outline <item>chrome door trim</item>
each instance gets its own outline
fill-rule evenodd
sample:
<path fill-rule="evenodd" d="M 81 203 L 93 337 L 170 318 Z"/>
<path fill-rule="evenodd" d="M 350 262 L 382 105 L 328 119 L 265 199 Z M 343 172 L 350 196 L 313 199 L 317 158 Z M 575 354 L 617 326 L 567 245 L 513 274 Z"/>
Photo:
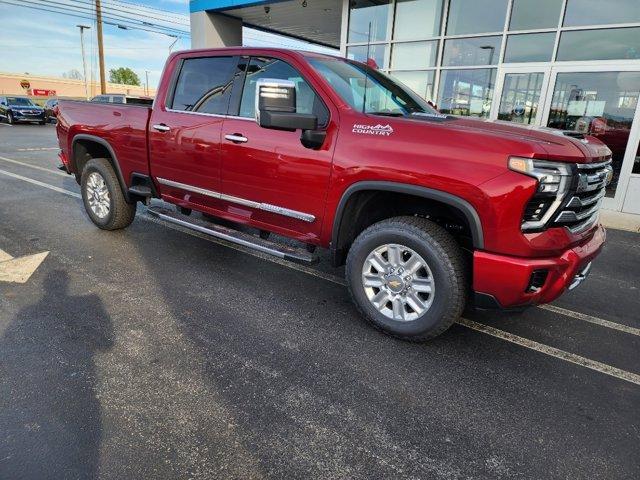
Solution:
<path fill-rule="evenodd" d="M 201 112 L 197 112 L 181 110 L 178 110 L 167 108 L 164 110 L 167 112 L 185 114 L 202 116 L 218 118 L 227 119 L 232 119 L 249 121 L 253 122 L 254 120 L 253 118 L 243 117 L 230 115 L 216 114 Z"/>
<path fill-rule="evenodd" d="M 165 132 L 170 131 L 170 127 L 167 126 L 162 124 L 154 124 L 152 128 L 160 132 Z"/>
<path fill-rule="evenodd" d="M 261 203 L 238 197 L 228 195 L 218 192 L 166 179 L 158 177 L 157 181 L 161 184 L 189 191 L 210 197 L 264 211 L 278 214 L 303 221 L 310 223 L 315 222 L 315 216 L 311 214 L 306 213 L 267 203 Z"/>

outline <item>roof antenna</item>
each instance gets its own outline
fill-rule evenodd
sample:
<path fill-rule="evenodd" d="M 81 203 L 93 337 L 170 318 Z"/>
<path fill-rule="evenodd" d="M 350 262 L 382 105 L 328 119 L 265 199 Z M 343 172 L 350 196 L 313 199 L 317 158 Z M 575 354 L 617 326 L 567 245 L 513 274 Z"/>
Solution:
<path fill-rule="evenodd" d="M 364 73 L 365 75 L 364 91 L 363 98 L 363 102 L 362 113 L 366 115 L 366 99 L 367 93 L 368 77 L 368 73 L 365 67 Z M 366 64 L 368 67 L 370 51 L 371 27 L 371 22 L 369 22 L 368 27 L 367 45 L 366 60 Z"/>

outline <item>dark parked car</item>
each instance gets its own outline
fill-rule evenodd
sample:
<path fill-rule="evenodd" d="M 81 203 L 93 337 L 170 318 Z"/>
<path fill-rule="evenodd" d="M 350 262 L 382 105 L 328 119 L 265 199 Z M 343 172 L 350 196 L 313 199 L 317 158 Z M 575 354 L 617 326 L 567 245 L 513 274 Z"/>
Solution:
<path fill-rule="evenodd" d="M 43 108 L 32 102 L 28 97 L 4 96 L 0 98 L 0 118 L 4 119 L 10 124 L 21 122 L 37 122 L 41 125 L 45 125 L 45 112 Z"/>
<path fill-rule="evenodd" d="M 48 122 L 57 120 L 57 117 L 55 112 L 54 109 L 58 104 L 58 100 L 57 98 L 53 98 L 46 101 L 44 108 L 45 112 L 45 121 Z"/>

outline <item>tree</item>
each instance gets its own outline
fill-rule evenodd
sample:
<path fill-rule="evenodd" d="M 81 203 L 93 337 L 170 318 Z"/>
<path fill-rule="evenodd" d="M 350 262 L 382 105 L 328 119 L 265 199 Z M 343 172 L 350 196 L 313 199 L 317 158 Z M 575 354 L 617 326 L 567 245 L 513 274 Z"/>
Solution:
<path fill-rule="evenodd" d="M 134 71 L 127 67 L 122 67 L 115 69 L 110 69 L 109 74 L 111 83 L 116 83 L 120 84 L 140 86 L 141 84 L 140 80 L 138 76 Z"/>
<path fill-rule="evenodd" d="M 76 69 L 72 69 L 67 72 L 62 74 L 62 77 L 68 79 L 82 80 L 83 78 L 82 74 Z"/>

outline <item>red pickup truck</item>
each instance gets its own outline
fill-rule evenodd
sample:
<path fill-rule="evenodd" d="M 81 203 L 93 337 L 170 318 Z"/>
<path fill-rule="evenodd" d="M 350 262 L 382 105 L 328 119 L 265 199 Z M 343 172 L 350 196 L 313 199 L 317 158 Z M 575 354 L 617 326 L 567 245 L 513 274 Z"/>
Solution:
<path fill-rule="evenodd" d="M 612 175 L 610 149 L 593 137 L 547 129 L 537 129 L 443 115 L 403 85 L 369 66 L 342 58 L 276 49 L 232 48 L 174 53 L 168 59 L 153 107 L 60 101 L 57 128 L 63 169 L 77 177 L 88 216 L 98 227 L 108 230 L 124 228 L 133 221 L 139 200 L 147 204 L 150 215 L 281 257 L 309 263 L 316 259 L 315 246 L 329 249 L 334 265 L 346 264 L 346 276 L 352 298 L 364 317 L 378 328 L 403 339 L 421 341 L 442 333 L 460 316 L 467 302 L 482 308 L 510 308 L 550 302 L 583 280 L 605 241 L 605 231 L 598 222 L 598 209 Z M 297 240 L 299 245 L 274 240 L 272 233 Z M 227 222 L 206 221 L 193 210 Z M 220 223 L 254 227 L 233 229 Z M 153 197 L 176 206 L 167 209 Z"/>

